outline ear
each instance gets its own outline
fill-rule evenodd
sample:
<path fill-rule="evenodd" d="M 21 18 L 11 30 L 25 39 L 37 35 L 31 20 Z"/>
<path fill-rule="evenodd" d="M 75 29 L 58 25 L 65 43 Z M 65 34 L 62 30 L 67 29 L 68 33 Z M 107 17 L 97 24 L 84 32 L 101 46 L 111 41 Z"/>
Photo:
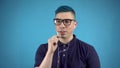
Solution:
<path fill-rule="evenodd" d="M 78 23 L 76 22 L 75 21 L 74 30 L 76 28 Z"/>

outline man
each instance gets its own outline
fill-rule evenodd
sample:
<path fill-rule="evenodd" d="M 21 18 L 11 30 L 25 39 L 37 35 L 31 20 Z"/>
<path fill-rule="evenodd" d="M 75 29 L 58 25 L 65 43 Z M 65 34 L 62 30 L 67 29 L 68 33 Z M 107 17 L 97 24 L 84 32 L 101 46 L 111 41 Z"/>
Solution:
<path fill-rule="evenodd" d="M 76 37 L 73 33 L 73 32 L 77 25 L 77 23 L 75 19 L 75 12 L 71 7 L 67 6 L 61 6 L 56 10 L 55 15 L 54 22 L 57 34 L 57 35 L 52 36 L 49 40 L 48 38 L 48 43 L 40 45 L 40 46 L 37 51 L 36 54 L 35 60 L 35 64 L 34 67 L 37 68 L 100 68 L 100 64 L 98 56 L 94 48 L 90 45 L 76 38 Z"/>

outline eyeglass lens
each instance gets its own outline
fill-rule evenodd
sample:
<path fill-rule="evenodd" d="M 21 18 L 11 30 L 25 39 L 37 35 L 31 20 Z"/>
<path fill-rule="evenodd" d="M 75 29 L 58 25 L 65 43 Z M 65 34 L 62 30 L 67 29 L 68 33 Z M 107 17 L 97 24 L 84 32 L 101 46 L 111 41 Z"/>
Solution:
<path fill-rule="evenodd" d="M 73 19 L 54 19 L 55 24 L 57 25 L 61 25 L 62 22 L 65 26 L 66 26 L 70 25 L 72 21 L 76 21 Z"/>

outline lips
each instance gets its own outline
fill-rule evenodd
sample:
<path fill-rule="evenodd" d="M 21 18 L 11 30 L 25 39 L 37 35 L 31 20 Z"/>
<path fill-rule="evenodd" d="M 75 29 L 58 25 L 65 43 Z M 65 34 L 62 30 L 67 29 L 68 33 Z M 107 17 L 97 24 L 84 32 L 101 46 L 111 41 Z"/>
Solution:
<path fill-rule="evenodd" d="M 59 31 L 60 34 L 63 35 L 67 32 L 65 31 Z"/>

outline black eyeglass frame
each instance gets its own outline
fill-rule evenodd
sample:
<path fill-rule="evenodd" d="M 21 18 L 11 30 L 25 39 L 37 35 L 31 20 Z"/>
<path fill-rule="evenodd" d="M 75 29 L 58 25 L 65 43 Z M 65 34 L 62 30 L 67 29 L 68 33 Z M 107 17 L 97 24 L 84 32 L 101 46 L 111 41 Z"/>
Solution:
<path fill-rule="evenodd" d="M 73 20 L 75 22 L 77 20 L 73 19 L 64 19 L 54 18 L 53 21 L 54 19 L 54 24 L 58 26 L 62 24 L 62 22 L 65 26 L 69 26 Z M 56 22 L 57 20 L 61 22 L 57 23 Z M 70 22 L 67 22 L 68 21 Z"/>

